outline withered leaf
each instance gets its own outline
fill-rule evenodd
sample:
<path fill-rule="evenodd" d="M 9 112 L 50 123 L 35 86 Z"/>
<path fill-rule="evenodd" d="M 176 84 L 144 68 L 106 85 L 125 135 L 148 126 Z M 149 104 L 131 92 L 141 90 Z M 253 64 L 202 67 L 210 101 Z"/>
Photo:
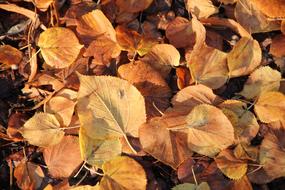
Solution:
<path fill-rule="evenodd" d="M 18 65 L 21 61 L 23 57 L 22 52 L 15 48 L 9 45 L 4 45 L 0 46 L 0 63 L 1 63 L 7 66 L 16 65 Z"/>
<path fill-rule="evenodd" d="M 186 0 L 186 9 L 187 9 L 189 13 L 193 13 L 198 19 L 203 18 L 207 18 L 212 15 L 216 13 L 218 13 L 218 8 L 214 6 L 211 0 Z"/>
<path fill-rule="evenodd" d="M 284 57 L 285 55 L 285 35 L 283 34 L 281 34 L 276 36 L 272 39 L 272 43 L 270 47 L 270 53 L 275 56 L 278 57 Z"/>
<path fill-rule="evenodd" d="M 265 14 L 269 17 L 276 18 L 284 18 L 285 16 L 285 5 L 284 0 L 265 0 L 261 1 L 257 0 L 253 0 L 253 4 Z"/>
<path fill-rule="evenodd" d="M 116 5 L 122 10 L 128 12 L 134 13 L 142 11 L 150 6 L 153 1 L 154 0 L 138 0 L 140 1 L 134 0 L 116 0 Z"/>
<path fill-rule="evenodd" d="M 171 189 L 174 190 L 210 190 L 210 188 L 207 182 L 203 182 L 198 185 L 193 184 L 189 183 L 186 183 L 177 185 Z"/>

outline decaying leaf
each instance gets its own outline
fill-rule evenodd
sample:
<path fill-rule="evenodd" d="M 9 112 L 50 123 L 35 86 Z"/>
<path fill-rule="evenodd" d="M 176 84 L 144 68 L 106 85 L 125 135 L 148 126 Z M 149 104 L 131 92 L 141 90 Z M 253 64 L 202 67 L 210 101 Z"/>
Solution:
<path fill-rule="evenodd" d="M 52 27 L 41 33 L 38 41 L 38 45 L 41 49 L 41 52 L 44 59 L 49 66 L 56 68 L 63 68 L 67 67 L 73 63 L 76 59 L 83 45 L 80 44 L 76 36 L 73 32 L 72 30 L 66 28 L 60 27 Z"/>
<path fill-rule="evenodd" d="M 285 176 L 285 162 L 284 157 L 285 159 L 284 142 L 284 137 L 285 133 L 284 129 L 281 129 L 277 130 L 270 130 L 265 136 L 263 141 L 262 142 L 260 149 L 259 157 L 260 163 L 263 167 L 266 173 L 270 178 L 271 176 L 271 180 L 281 177 Z"/>
<path fill-rule="evenodd" d="M 147 181 L 145 172 L 142 166 L 137 162 L 133 159 L 126 156 L 119 156 L 121 157 L 116 157 L 109 161 L 104 163 L 102 168 L 104 173 L 104 175 L 99 184 L 100 188 L 100 190 L 112 190 L 116 189 L 121 190 L 134 190 L 132 189 L 140 190 L 144 190 L 146 189 Z"/>
<path fill-rule="evenodd" d="M 181 116 L 179 112 L 177 114 L 176 111 L 165 114 L 164 116 L 160 117 L 153 118 L 149 121 L 141 126 L 139 131 L 140 141 L 142 145 L 144 151 L 145 151 L 152 155 L 152 156 L 175 169 L 186 159 L 191 156 L 191 152 L 187 146 L 187 134 L 182 132 L 176 131 L 172 131 L 171 128 L 176 127 L 182 127 L 186 125 L 185 115 Z"/>
<path fill-rule="evenodd" d="M 193 108 L 193 109 L 187 117 L 186 120 L 187 124 L 188 136 L 188 145 L 190 149 L 197 153 L 211 157 L 215 156 L 218 153 L 222 150 L 233 144 L 234 140 L 234 130 L 232 125 L 225 115 L 224 115 L 222 111 L 212 105 L 202 104 Z"/>
<path fill-rule="evenodd" d="M 159 71 L 161 75 L 166 79 L 172 67 L 177 66 L 179 66 L 180 62 L 180 55 L 177 49 L 173 46 L 169 44 L 155 44 L 151 49 L 143 58 L 142 61 L 148 63 L 154 68 L 158 71 Z"/>
<path fill-rule="evenodd" d="M 135 86 L 141 93 L 145 97 L 146 111 L 148 117 L 158 116 L 162 115 L 158 111 L 165 111 L 170 105 L 170 98 L 172 94 L 170 89 L 167 84 L 158 71 L 157 71 L 148 64 L 144 62 L 140 61 L 136 61 L 135 63 L 130 63 L 120 66 L 118 70 L 118 73 L 120 77 L 127 80 Z"/>
<path fill-rule="evenodd" d="M 80 156 L 80 151 L 78 137 L 70 136 L 65 136 L 61 141 L 60 143 L 49 147 L 44 149 L 43 154 L 44 159 L 48 169 L 49 173 L 52 177 L 59 178 L 65 178 L 70 177 L 70 176 L 75 169 L 82 163 L 82 160 Z"/>
<path fill-rule="evenodd" d="M 227 53 L 225 53 L 217 49 L 203 45 L 200 50 L 199 48 L 196 52 L 195 49 L 191 54 L 191 56 L 189 60 L 187 60 L 190 71 L 193 78 L 196 82 L 197 83 L 205 85 L 213 89 L 217 89 L 225 84 L 228 78 L 227 57 Z"/>
<path fill-rule="evenodd" d="M 245 84 L 243 89 L 239 94 L 247 98 L 248 99 L 252 99 L 259 96 L 262 93 L 270 91 L 277 91 L 279 90 L 281 77 L 281 73 L 276 70 L 274 70 L 268 66 L 264 67 L 261 67 L 251 73 Z"/>
<path fill-rule="evenodd" d="M 0 46 L 0 64 L 3 64 L 7 66 L 16 65 L 18 65 L 21 61 L 23 57 L 22 52 L 15 48 L 9 45 L 4 45 Z"/>
<path fill-rule="evenodd" d="M 229 53 L 227 58 L 229 70 L 229 74 L 230 78 L 242 76 L 250 74 L 253 70 L 259 66 L 261 62 L 261 49 L 257 41 L 251 38 L 246 37 L 242 37 L 233 48 Z"/>
<path fill-rule="evenodd" d="M 269 20 L 266 15 L 264 15 L 255 5 L 254 7 L 253 1 L 249 0 L 239 0 L 236 5 L 234 14 L 238 22 L 239 23 L 250 33 L 254 33 L 267 32 L 277 30 L 281 29 L 280 28 L 280 23 L 277 21 Z"/>
<path fill-rule="evenodd" d="M 82 143 L 84 143 L 84 147 L 99 147 L 105 140 L 109 141 L 112 140 L 113 142 L 119 140 L 119 138 L 125 138 L 128 142 L 127 136 L 138 137 L 138 127 L 146 121 L 145 104 L 144 99 L 138 90 L 127 81 L 118 78 L 107 76 L 87 76 L 79 75 L 80 83 L 80 88 L 78 94 L 77 110 L 79 117 L 82 129 L 84 133 L 80 133 L 80 136 L 87 135 L 87 137 L 80 137 L 81 148 L 83 147 Z M 86 149 L 80 151 L 84 153 L 86 151 L 93 153 L 87 155 L 89 156 L 94 157 L 95 151 Z M 81 138 L 89 139 L 92 141 L 82 141 Z M 106 145 L 105 148 L 111 148 Z M 89 145 L 90 142 L 93 146 Z"/>
<path fill-rule="evenodd" d="M 64 131 L 60 129 L 60 124 L 59 122 L 53 114 L 45 113 L 36 113 L 33 117 L 26 121 L 24 125 L 19 131 L 23 134 L 22 135 L 30 144 L 42 147 L 46 147 L 58 144 L 62 139 L 64 136 Z"/>
<path fill-rule="evenodd" d="M 227 100 L 222 103 L 219 106 L 227 117 L 228 117 L 232 124 L 234 128 L 235 138 L 236 142 L 243 142 L 249 144 L 252 139 L 256 136 L 259 130 L 259 125 L 253 113 L 247 110 L 247 104 L 237 100 Z M 232 119 L 230 113 L 234 113 L 234 122 Z"/>
<path fill-rule="evenodd" d="M 123 11 L 134 13 L 142 11 L 150 6 L 153 1 L 154 0 L 139 0 L 141 1 L 133 0 L 116 0 L 116 5 Z"/>
<path fill-rule="evenodd" d="M 36 189 L 40 188 L 44 178 L 44 174 L 40 166 L 37 165 L 30 162 L 28 162 L 25 160 L 24 160 L 15 168 L 14 175 L 17 180 L 17 185 L 22 189 Z"/>
<path fill-rule="evenodd" d="M 32 3 L 34 3 L 36 7 L 42 11 L 46 11 L 50 5 L 55 1 L 53 0 L 36 0 Z"/>
<path fill-rule="evenodd" d="M 285 95 L 279 92 L 264 92 L 266 93 L 262 93 L 258 99 L 254 107 L 254 110 L 259 119 L 260 120 L 265 123 L 269 123 L 277 121 L 284 121 L 285 115 Z"/>
<path fill-rule="evenodd" d="M 253 190 L 253 188 L 247 176 L 245 174 L 241 179 L 237 180 L 234 180 L 233 183 L 231 190 L 241 190 L 239 189 L 248 190 Z"/>
<path fill-rule="evenodd" d="M 216 13 L 218 13 L 218 8 L 214 6 L 211 0 L 186 0 L 186 9 L 187 9 L 189 13 L 193 13 L 198 19 L 203 18 L 207 18 L 212 15 Z"/>
<path fill-rule="evenodd" d="M 223 150 L 222 153 L 221 151 L 217 157 L 215 157 L 215 161 L 218 167 L 225 175 L 231 179 L 237 180 L 242 178 L 246 173 L 247 169 L 247 164 L 246 162 L 236 158 L 232 153 L 230 150 Z"/>

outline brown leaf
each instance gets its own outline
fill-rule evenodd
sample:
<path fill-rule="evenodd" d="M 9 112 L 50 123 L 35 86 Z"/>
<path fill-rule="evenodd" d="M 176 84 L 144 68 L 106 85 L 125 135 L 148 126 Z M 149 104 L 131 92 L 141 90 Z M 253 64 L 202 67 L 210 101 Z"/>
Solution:
<path fill-rule="evenodd" d="M 47 10 L 52 3 L 56 1 L 52 0 L 36 0 L 32 3 L 34 3 L 36 7 L 42 11 L 47 11 Z"/>
<path fill-rule="evenodd" d="M 187 9 L 189 13 L 193 13 L 198 19 L 203 18 L 207 18 L 213 14 L 218 13 L 218 8 L 213 5 L 212 1 L 208 0 L 186 0 L 186 9 Z"/>
<path fill-rule="evenodd" d="M 43 181 L 44 175 L 44 174 L 41 168 L 37 165 L 26 161 L 24 160 L 15 168 L 14 175 L 17 180 L 17 184 L 21 189 L 25 189 L 30 190 L 41 188 L 40 187 Z"/>
<path fill-rule="evenodd" d="M 118 70 L 118 73 L 120 77 L 129 81 L 141 92 L 145 99 L 146 107 L 147 114 L 148 118 L 155 116 L 159 116 L 161 115 L 158 110 L 162 111 L 162 112 L 166 110 L 170 105 L 169 100 L 172 94 L 170 89 L 165 81 L 162 77 L 159 72 L 154 69 L 148 64 L 141 61 L 137 61 L 134 63 L 130 63 L 120 66 Z"/>
<path fill-rule="evenodd" d="M 177 68 L 176 68 L 177 84 L 177 85 L 180 90 L 190 85 L 191 77 L 189 69 L 185 67 L 179 67 Z"/>
<path fill-rule="evenodd" d="M 239 189 L 246 190 L 253 190 L 253 188 L 247 176 L 245 174 L 241 179 L 237 180 L 235 180 L 234 179 L 233 184 L 230 190 L 241 190 Z"/>
<path fill-rule="evenodd" d="M 175 113 L 175 111 L 165 115 L 161 117 L 152 118 L 151 120 L 141 126 L 139 132 L 140 141 L 144 150 L 150 154 L 157 159 L 170 166 L 175 169 L 185 160 L 192 155 L 191 151 L 187 148 L 187 134 L 182 132 L 176 131 L 170 131 L 174 127 L 185 126 L 186 122 L 185 120 L 185 116 L 179 114 L 181 113 Z"/>
<path fill-rule="evenodd" d="M 242 76 L 250 74 L 253 70 L 259 66 L 261 62 L 262 54 L 261 49 L 257 41 L 252 38 L 242 37 L 228 54 L 227 61 L 228 61 L 229 73 L 230 78 Z"/>
<path fill-rule="evenodd" d="M 65 178 L 70 177 L 70 176 L 74 170 L 78 167 L 83 160 L 81 159 L 80 152 L 78 137 L 70 136 L 65 136 L 59 144 L 46 148 L 43 151 L 43 156 L 49 172 L 52 177 L 57 178 Z"/>
<path fill-rule="evenodd" d="M 9 118 L 8 122 L 7 135 L 13 139 L 15 141 L 19 141 L 23 140 L 23 138 L 19 130 L 24 124 L 26 119 L 28 119 L 28 116 L 26 114 L 22 113 L 13 113 Z"/>
<path fill-rule="evenodd" d="M 257 0 L 253 0 L 253 4 L 265 14 L 270 17 L 275 18 L 280 18 L 285 17 L 285 1 L 283 0 L 262 0 L 264 1 Z"/>
<path fill-rule="evenodd" d="M 150 6 L 153 1 L 154 0 L 142 0 L 136 1 L 138 0 L 116 0 L 116 4 L 120 9 L 124 11 L 133 13 L 142 11 Z"/>
<path fill-rule="evenodd" d="M 9 45 L 4 45 L 0 46 L 0 63 L 1 63 L 7 66 L 16 65 L 17 65 L 21 62 L 23 57 L 22 52 L 15 48 Z"/>
<path fill-rule="evenodd" d="M 270 47 L 270 53 L 275 56 L 278 57 L 284 57 L 285 55 L 285 35 L 283 34 L 281 34 L 276 36 L 272 39 L 272 43 Z"/>

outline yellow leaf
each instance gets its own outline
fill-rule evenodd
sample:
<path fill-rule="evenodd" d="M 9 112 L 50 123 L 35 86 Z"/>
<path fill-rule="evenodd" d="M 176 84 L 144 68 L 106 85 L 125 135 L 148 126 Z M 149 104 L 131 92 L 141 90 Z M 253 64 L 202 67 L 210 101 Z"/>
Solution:
<path fill-rule="evenodd" d="M 235 180 L 240 179 L 246 174 L 247 168 L 247 163 L 234 157 L 234 156 L 230 150 L 225 150 L 221 152 L 220 153 L 215 159 L 215 161 L 219 169 L 228 177 Z"/>
<path fill-rule="evenodd" d="M 63 68 L 67 67 L 73 63 L 76 59 L 83 45 L 79 44 L 79 42 L 75 34 L 69 29 L 61 27 L 52 27 L 41 33 L 39 38 L 38 45 L 41 49 L 41 52 L 43 57 L 47 64 L 53 67 L 58 68 Z"/>
<path fill-rule="evenodd" d="M 216 13 L 218 13 L 218 8 L 214 6 L 211 0 L 186 0 L 186 9 L 187 9 L 189 13 L 193 13 L 198 19 L 203 18 L 207 18 L 212 15 Z"/>
<path fill-rule="evenodd" d="M 80 143 L 82 144 L 82 139 L 92 139 L 92 141 L 84 141 L 84 147 L 98 147 L 107 140 L 113 143 L 119 139 L 117 138 L 124 138 L 128 142 L 127 136 L 138 137 L 138 129 L 140 125 L 146 121 L 145 103 L 143 97 L 137 89 L 127 81 L 118 78 L 107 76 L 87 76 L 79 75 L 80 83 L 80 88 L 78 94 L 77 113 L 78 111 L 79 118 L 81 125 L 81 129 L 84 129 L 80 135 L 85 137 L 80 137 Z M 93 158 L 95 153 L 94 153 L 93 149 L 87 151 L 92 153 L 87 156 Z M 109 143 L 103 146 L 108 147 Z M 84 152 L 86 149 L 80 151 Z M 89 135 L 86 138 L 85 135 Z"/>
<path fill-rule="evenodd" d="M 100 190 L 133 190 L 146 190 L 147 181 L 146 176 L 146 174 L 142 166 L 132 158 L 125 156 L 119 156 L 121 157 L 116 157 L 109 161 L 104 163 L 103 165 L 103 169 L 104 175 L 99 184 L 100 188 Z"/>
<path fill-rule="evenodd" d="M 285 115 L 285 95 L 279 92 L 264 92 L 266 93 L 262 93 L 258 99 L 254 107 L 254 110 L 256 114 L 261 121 L 265 123 L 269 123 L 277 121 L 284 121 Z"/>
<path fill-rule="evenodd" d="M 203 182 L 198 185 L 193 184 L 189 183 L 185 183 L 177 185 L 171 189 L 174 190 L 210 190 L 210 188 L 207 182 Z"/>
<path fill-rule="evenodd" d="M 188 135 L 188 145 L 190 149 L 200 154 L 212 157 L 214 156 L 222 150 L 226 148 L 234 143 L 234 130 L 232 125 L 225 115 L 224 115 L 222 111 L 215 107 L 210 105 L 202 104 L 195 107 L 186 118 L 187 123 Z"/>
<path fill-rule="evenodd" d="M 251 73 L 254 69 L 260 65 L 262 56 L 261 53 L 261 49 L 257 41 L 252 38 L 244 37 L 242 37 L 228 54 L 227 61 L 228 61 L 229 73 L 230 78 L 232 78 L 247 75 Z"/>
<path fill-rule="evenodd" d="M 59 143 L 62 139 L 64 135 L 64 131 L 60 129 L 60 124 L 56 118 L 53 114 L 45 113 L 36 113 L 33 117 L 28 120 L 20 130 L 23 136 L 30 144 L 42 147 L 46 147 L 54 145 Z"/>
<path fill-rule="evenodd" d="M 116 0 L 116 4 L 122 11 L 131 12 L 129 13 L 134 13 L 142 11 L 150 6 L 153 1 L 154 0 L 138 0 L 140 1 L 136 0 Z"/>
<path fill-rule="evenodd" d="M 285 1 L 283 0 L 262 0 L 264 1 L 256 0 L 251 0 L 253 1 L 253 5 L 255 6 L 261 11 L 269 17 L 276 18 L 284 18 L 285 16 Z"/>
<path fill-rule="evenodd" d="M 279 71 L 271 69 L 269 66 L 265 66 L 267 67 L 261 67 L 251 73 L 245 84 L 243 89 L 239 94 L 247 98 L 248 99 L 252 99 L 258 96 L 262 93 L 269 91 L 278 91 L 280 86 L 281 74 Z"/>

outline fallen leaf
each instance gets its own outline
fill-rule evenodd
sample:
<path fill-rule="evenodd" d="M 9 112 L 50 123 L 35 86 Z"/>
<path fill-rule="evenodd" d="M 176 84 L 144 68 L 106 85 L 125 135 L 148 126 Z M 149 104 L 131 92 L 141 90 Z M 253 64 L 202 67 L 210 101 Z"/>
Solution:
<path fill-rule="evenodd" d="M 284 35 L 285 33 L 285 21 L 284 19 L 281 23 L 281 31 Z"/>
<path fill-rule="evenodd" d="M 285 1 L 283 0 L 265 0 L 261 1 L 257 0 L 253 0 L 253 4 L 265 14 L 269 17 L 274 18 L 284 18 L 285 16 Z"/>
<path fill-rule="evenodd" d="M 21 127 L 20 131 L 22 135 L 30 144 L 42 147 L 46 147 L 58 144 L 62 139 L 64 136 L 64 131 L 60 129 L 60 124 L 59 122 L 53 114 L 45 113 L 36 113 L 33 117 L 26 121 L 22 128 Z"/>
<path fill-rule="evenodd" d="M 99 147 L 105 140 L 110 141 L 117 141 L 121 138 L 125 138 L 128 143 L 127 136 L 138 137 L 138 127 L 146 121 L 145 105 L 144 98 L 136 88 L 127 81 L 118 78 L 107 76 L 89 76 L 79 75 L 80 83 L 80 88 L 78 94 L 77 110 L 82 129 L 84 133 L 80 133 L 80 135 L 88 134 L 88 137 L 80 137 L 80 145 L 82 149 L 82 143 L 84 143 L 84 147 Z M 95 154 L 93 150 L 87 150 L 87 151 L 93 153 L 87 155 L 92 158 Z M 91 138 L 93 141 L 81 141 L 82 138 Z M 80 151 L 86 151 L 86 149 Z M 130 144 L 128 145 L 132 148 Z"/>
<path fill-rule="evenodd" d="M 243 142 L 249 144 L 250 144 L 251 140 L 256 136 L 259 130 L 259 125 L 253 113 L 247 110 L 247 104 L 237 100 L 226 100 L 217 107 L 222 108 L 222 109 L 224 113 L 229 119 L 231 121 L 234 128 L 235 138 L 236 142 L 241 143 L 239 142 Z M 230 111 L 234 113 L 236 117 L 236 121 L 234 122 L 230 119 L 227 111 Z"/>
<path fill-rule="evenodd" d="M 246 173 L 247 169 L 247 164 L 246 162 L 236 158 L 232 153 L 230 150 L 222 150 L 216 158 L 215 156 L 215 161 L 218 167 L 225 175 L 231 179 L 237 180 L 242 178 Z"/>
<path fill-rule="evenodd" d="M 56 1 L 52 0 L 36 0 L 32 3 L 34 3 L 36 7 L 42 11 L 47 11 L 47 10 L 52 3 Z"/>
<path fill-rule="evenodd" d="M 48 147 L 43 150 L 43 156 L 48 169 L 50 175 L 55 178 L 69 178 L 72 173 L 82 162 L 83 161 L 80 156 L 80 151 L 78 137 L 72 136 L 64 136 L 60 143 L 53 146 Z"/>
<path fill-rule="evenodd" d="M 248 175 L 244 175 L 241 179 L 235 180 L 234 179 L 233 184 L 230 190 L 239 190 L 241 189 L 246 190 L 253 190 L 253 188 L 247 176 Z"/>
<path fill-rule="evenodd" d="M 169 23 L 168 27 L 166 29 L 166 36 L 170 43 L 177 48 L 187 48 L 185 47 L 193 48 L 194 44 L 198 41 L 204 42 L 206 37 L 206 32 L 204 26 L 196 19 L 198 18 L 193 17 L 191 21 L 188 20 L 182 17 L 177 16 L 173 21 Z"/>
<path fill-rule="evenodd" d="M 177 85 L 180 90 L 190 85 L 191 81 L 191 77 L 189 69 L 185 67 L 180 67 L 176 68 L 177 84 Z"/>
<path fill-rule="evenodd" d="M 76 59 L 83 45 L 80 44 L 75 34 L 69 29 L 61 27 L 51 27 L 53 28 L 48 28 L 48 29 L 41 33 L 38 41 L 38 45 L 41 49 L 41 53 L 44 59 L 49 66 L 56 68 L 63 68 L 67 67 L 73 63 Z M 65 37 L 68 36 L 68 38 Z"/>
<path fill-rule="evenodd" d="M 13 139 L 13 141 L 22 141 L 23 139 L 23 138 L 19 130 L 24 124 L 26 119 L 28 119 L 28 118 L 27 114 L 18 112 L 20 113 L 15 113 L 11 114 L 8 121 L 7 134 L 9 137 Z"/>
<path fill-rule="evenodd" d="M 281 29 L 280 28 L 280 23 L 277 21 L 272 20 L 268 20 L 267 16 L 262 13 L 255 5 L 254 7 L 253 1 L 249 0 L 239 0 L 236 5 L 234 15 L 235 13 L 235 17 L 240 24 L 250 33 L 255 33 L 268 32 Z"/>
<path fill-rule="evenodd" d="M 207 182 L 203 182 L 198 185 L 193 184 L 189 183 L 186 183 L 177 185 L 171 189 L 174 190 L 210 190 L 210 188 Z"/>
<path fill-rule="evenodd" d="M 281 129 L 277 130 L 270 130 L 265 136 L 260 147 L 260 151 L 259 156 L 260 163 L 263 167 L 266 173 L 270 178 L 271 176 L 271 180 L 281 177 L 285 176 L 285 169 L 284 171 L 285 166 L 285 162 L 284 157 L 285 157 L 284 144 L 284 137 L 285 133 L 284 129 Z"/>
<path fill-rule="evenodd" d="M 285 44 L 284 46 L 285 42 L 285 35 L 283 34 L 282 34 L 275 36 L 272 40 L 272 42 L 270 48 L 270 52 L 273 56 L 280 57 L 284 57 L 285 55 Z"/>
<path fill-rule="evenodd" d="M 203 1 L 195 0 L 186 0 L 185 4 L 188 11 L 190 13 L 194 14 L 198 19 L 203 18 L 207 18 L 212 15 L 216 13 L 218 13 L 218 8 L 214 6 L 211 0 L 201 0 Z"/>
<path fill-rule="evenodd" d="M 197 153 L 211 157 L 215 156 L 218 153 L 222 150 L 233 144 L 234 140 L 234 130 L 232 125 L 225 115 L 224 115 L 222 111 L 212 105 L 202 104 L 194 107 L 186 119 L 187 124 L 188 136 L 188 145 L 190 149 Z"/>
<path fill-rule="evenodd" d="M 101 190 L 99 185 L 93 186 L 88 185 L 84 185 L 82 186 L 78 186 L 70 189 L 73 190 Z"/>
<path fill-rule="evenodd" d="M 9 45 L 3 45 L 1 46 L 0 47 L 0 63 L 1 63 L 7 66 L 16 65 L 20 64 L 20 61 L 21 63 L 23 57 L 22 52 L 15 48 Z"/>
<path fill-rule="evenodd" d="M 141 1 L 133 0 L 116 0 L 116 4 L 122 11 L 131 12 L 129 13 L 134 13 L 142 11 L 150 6 L 153 1 L 154 0 L 139 0 Z"/>
<path fill-rule="evenodd" d="M 136 61 L 135 63 L 130 63 L 120 66 L 118 70 L 118 73 L 120 77 L 127 80 L 135 86 L 141 93 L 145 97 L 146 110 L 148 118 L 155 116 L 159 116 L 161 115 L 159 111 L 164 111 L 171 105 L 169 100 L 172 95 L 171 91 L 166 82 L 162 77 L 159 72 L 154 69 L 148 64 L 144 62 L 140 61 Z"/>
<path fill-rule="evenodd" d="M 44 178 L 44 174 L 40 166 L 37 165 L 32 163 L 25 160 L 24 160 L 19 163 L 19 165 L 15 168 L 14 172 L 14 175 L 17 181 L 16 180 L 18 187 L 20 187 L 22 189 L 33 190 L 31 189 L 36 189 L 40 188 Z"/>
<path fill-rule="evenodd" d="M 254 110 L 256 114 L 259 119 L 260 120 L 265 123 L 269 123 L 277 121 L 281 121 L 284 120 L 285 116 L 285 95 L 279 92 L 266 92 L 261 94 L 256 103 L 254 106 Z"/>
<path fill-rule="evenodd" d="M 217 49 L 204 45 L 201 49 L 192 52 L 189 60 L 188 61 L 186 56 L 187 63 L 191 73 L 191 75 L 196 82 L 197 83 L 205 85 L 213 89 L 215 89 L 219 88 L 225 84 L 228 78 L 227 57 L 227 53 L 225 53 Z"/>
<path fill-rule="evenodd" d="M 55 96 L 50 99 L 45 106 L 45 109 L 47 113 L 54 114 L 60 123 L 61 123 L 65 126 L 67 126 L 70 124 L 72 116 L 73 116 L 75 105 L 76 103 L 73 101 L 67 98 L 60 96 Z"/>
<path fill-rule="evenodd" d="M 229 4 L 233 4 L 237 2 L 239 0 L 217 0 L 220 2 L 227 5 Z"/>
<path fill-rule="evenodd" d="M 180 91 L 173 97 L 171 101 L 175 109 L 180 107 L 184 108 L 189 111 L 188 112 L 188 113 L 197 105 L 203 104 L 204 103 L 212 105 L 217 105 L 223 101 L 221 98 L 214 94 L 212 90 L 208 87 L 201 84 L 193 86 L 189 86 L 185 88 Z"/>
<path fill-rule="evenodd" d="M 188 149 L 187 144 L 187 134 L 182 132 L 176 131 L 172 131 L 171 128 L 176 127 L 182 127 L 186 125 L 185 115 L 181 115 L 175 112 L 168 113 L 161 117 L 152 118 L 151 120 L 141 126 L 139 132 L 139 136 L 140 140 L 143 150 L 147 152 L 157 159 L 175 169 L 185 160 L 192 155 L 192 152 Z"/>
<path fill-rule="evenodd" d="M 103 165 L 103 169 L 104 175 L 99 184 L 100 188 L 100 190 L 112 190 L 116 189 L 121 190 L 134 190 L 132 189 L 141 190 L 145 190 L 146 188 L 147 183 L 146 174 L 143 168 L 138 162 L 133 159 L 126 156 L 119 156 L 121 157 L 116 157 L 109 161 L 104 163 Z"/>
<path fill-rule="evenodd" d="M 264 66 L 266 67 L 261 67 L 252 72 L 244 85 L 243 89 L 239 94 L 247 98 L 248 99 L 252 99 L 259 96 L 262 93 L 270 91 L 278 91 L 280 86 L 281 74 L 281 73 L 276 70 L 274 70 L 268 66 Z"/>
<path fill-rule="evenodd" d="M 172 67 L 174 67 L 179 66 L 180 62 L 180 55 L 177 49 L 173 46 L 169 44 L 155 44 L 151 49 L 142 59 L 143 62 L 149 63 L 149 65 L 150 65 L 158 71 L 159 71 L 164 78 L 168 78 L 167 77 L 170 72 Z"/>
<path fill-rule="evenodd" d="M 229 73 L 229 77 L 232 78 L 247 75 L 249 74 L 256 68 L 260 65 L 261 61 L 262 54 L 261 49 L 257 41 L 251 38 L 243 37 L 242 37 L 228 54 L 227 61 L 228 61 Z"/>

